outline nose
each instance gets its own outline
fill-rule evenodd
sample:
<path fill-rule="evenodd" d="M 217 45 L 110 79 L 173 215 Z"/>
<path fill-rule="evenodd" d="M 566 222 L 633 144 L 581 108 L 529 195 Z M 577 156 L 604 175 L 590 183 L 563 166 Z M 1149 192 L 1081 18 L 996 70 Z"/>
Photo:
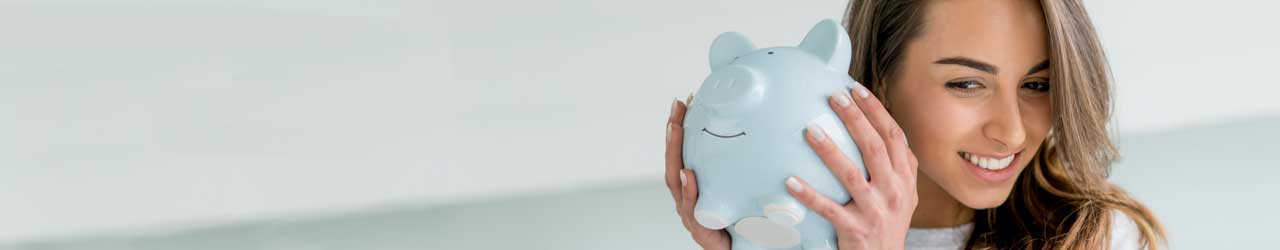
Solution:
<path fill-rule="evenodd" d="M 697 94 L 696 105 L 705 105 L 713 115 L 722 116 L 734 116 L 746 113 L 762 101 L 765 89 L 764 79 L 760 73 L 752 68 L 740 65 L 730 65 L 716 71 L 705 79 Z"/>
<path fill-rule="evenodd" d="M 1005 152 L 1021 145 L 1025 142 L 1026 134 L 1019 108 L 1016 93 L 1009 95 L 997 95 L 996 99 L 989 103 L 992 114 L 990 119 L 983 127 L 983 135 L 996 143 L 1000 152 Z"/>

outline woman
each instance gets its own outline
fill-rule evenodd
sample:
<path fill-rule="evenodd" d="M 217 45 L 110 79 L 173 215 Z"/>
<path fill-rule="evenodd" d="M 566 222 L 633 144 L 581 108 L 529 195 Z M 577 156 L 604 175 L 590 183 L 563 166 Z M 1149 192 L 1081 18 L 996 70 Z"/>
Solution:
<path fill-rule="evenodd" d="M 1164 242 L 1163 228 L 1148 209 L 1105 178 L 1117 151 L 1105 131 L 1111 108 L 1109 73 L 1101 46 L 1082 4 L 1074 0 L 1008 1 L 963 1 L 853 0 L 844 19 L 853 44 L 852 78 L 863 84 L 849 93 L 833 93 L 830 101 L 860 148 L 871 181 L 866 180 L 855 164 L 841 154 L 820 129 L 806 129 L 806 140 L 848 190 L 853 201 L 842 205 L 812 191 L 803 180 L 791 177 L 784 184 L 792 195 L 836 227 L 839 249 L 956 249 L 960 248 L 1033 249 L 1155 249 Z M 698 244 L 707 249 L 729 249 L 730 239 L 725 231 L 702 228 L 691 216 L 697 193 L 695 173 L 683 168 L 680 152 L 685 103 L 675 101 L 668 123 L 666 180 L 684 225 Z"/>

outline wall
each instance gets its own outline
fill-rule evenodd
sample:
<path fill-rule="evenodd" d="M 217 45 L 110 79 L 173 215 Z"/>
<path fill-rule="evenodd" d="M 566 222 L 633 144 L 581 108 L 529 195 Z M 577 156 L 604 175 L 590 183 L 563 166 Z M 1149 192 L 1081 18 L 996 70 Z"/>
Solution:
<path fill-rule="evenodd" d="M 660 174 L 661 125 L 671 99 L 689 93 L 706 74 L 706 47 L 719 31 L 740 30 L 762 46 L 794 44 L 818 18 L 839 18 L 846 2 L 838 0 L 778 2 L 772 1 L 426 1 L 178 0 L 161 2 L 138 0 L 0 0 L 0 188 L 0 243 L 81 238 L 123 232 L 151 235 L 280 218 L 311 218 L 413 205 L 428 206 L 466 204 L 591 190 L 600 186 L 654 181 Z M 1265 24 L 1279 23 L 1272 2 L 1241 1 L 1087 1 L 1112 60 L 1117 82 L 1117 131 L 1129 137 L 1280 115 L 1280 105 L 1270 67 L 1280 54 L 1280 37 Z M 1235 152 L 1223 152 L 1239 166 L 1267 166 L 1266 162 Z M 1197 208 L 1224 206 L 1197 203 Z"/>

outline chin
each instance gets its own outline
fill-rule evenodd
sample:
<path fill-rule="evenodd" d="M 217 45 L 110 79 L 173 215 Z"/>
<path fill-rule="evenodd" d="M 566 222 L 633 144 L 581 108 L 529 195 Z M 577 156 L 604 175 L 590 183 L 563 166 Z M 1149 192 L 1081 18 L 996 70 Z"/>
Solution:
<path fill-rule="evenodd" d="M 973 209 L 977 210 L 984 209 L 988 209 L 997 207 L 1004 203 L 1008 198 L 1008 192 L 1005 192 L 1005 195 L 1000 196 L 996 197 L 985 196 L 981 197 L 975 197 L 968 199 L 960 199 L 959 201 L 966 206 Z"/>
<path fill-rule="evenodd" d="M 1014 184 L 1012 182 L 1007 185 L 1003 185 L 995 187 L 970 187 L 969 190 L 961 191 L 965 194 L 955 195 L 956 200 L 972 209 L 986 209 L 998 207 L 1008 200 Z"/>

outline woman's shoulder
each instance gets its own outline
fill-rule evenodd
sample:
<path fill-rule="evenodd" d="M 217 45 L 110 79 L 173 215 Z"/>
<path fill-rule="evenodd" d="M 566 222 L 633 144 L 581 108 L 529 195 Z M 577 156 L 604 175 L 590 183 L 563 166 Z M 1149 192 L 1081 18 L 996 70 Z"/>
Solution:
<path fill-rule="evenodd" d="M 1110 249 L 1117 250 L 1130 250 L 1143 249 L 1141 242 L 1141 234 L 1135 221 L 1123 212 L 1119 210 L 1112 210 L 1112 216 L 1110 238 Z"/>

